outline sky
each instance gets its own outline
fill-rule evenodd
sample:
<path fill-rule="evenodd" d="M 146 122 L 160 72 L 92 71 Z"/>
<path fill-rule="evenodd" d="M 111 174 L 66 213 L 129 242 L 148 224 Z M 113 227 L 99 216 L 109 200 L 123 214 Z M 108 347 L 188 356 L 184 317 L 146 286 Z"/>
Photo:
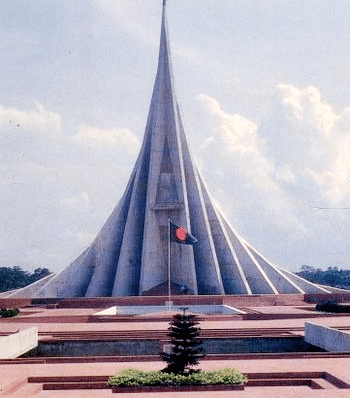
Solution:
<path fill-rule="evenodd" d="M 298 271 L 303 264 L 323 269 L 335 266 L 350 270 L 350 102 L 350 24 L 350 2 L 346 0 L 167 0 L 167 11 L 176 93 L 181 106 L 187 138 L 201 173 L 212 196 L 236 230 L 270 261 L 291 271 Z M 66 267 L 89 246 L 122 196 L 139 151 L 145 127 L 157 65 L 162 5 L 162 0 L 0 0 L 0 46 L 1 56 L 0 95 L 0 267 L 20 266 L 29 272 L 41 266 L 57 271 Z"/>

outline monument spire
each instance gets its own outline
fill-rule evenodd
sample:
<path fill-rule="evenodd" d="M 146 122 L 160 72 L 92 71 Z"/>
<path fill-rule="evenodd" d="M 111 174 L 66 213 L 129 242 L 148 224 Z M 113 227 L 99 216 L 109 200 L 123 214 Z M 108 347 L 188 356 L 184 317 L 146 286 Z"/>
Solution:
<path fill-rule="evenodd" d="M 166 19 L 166 0 L 163 0 L 163 5 L 158 66 L 142 146 L 124 194 L 100 232 L 87 250 L 82 253 L 74 262 L 60 273 L 43 283 L 23 289 L 13 295 L 25 295 L 28 291 L 32 297 L 99 297 L 104 296 L 167 295 L 171 279 L 172 294 L 194 294 L 211 295 L 234 294 L 321 293 L 331 292 L 328 288 L 320 287 L 274 265 L 261 255 L 234 230 L 210 196 L 190 154 L 174 88 Z M 171 242 L 171 259 L 169 255 L 168 223 L 170 219 L 197 238 L 198 242 L 192 245 L 187 245 Z"/>

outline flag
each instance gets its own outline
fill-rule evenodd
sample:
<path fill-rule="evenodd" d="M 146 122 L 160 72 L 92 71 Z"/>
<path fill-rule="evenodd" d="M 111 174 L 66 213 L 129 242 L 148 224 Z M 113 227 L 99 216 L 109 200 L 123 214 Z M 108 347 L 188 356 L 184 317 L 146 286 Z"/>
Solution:
<path fill-rule="evenodd" d="M 183 227 L 181 227 L 169 220 L 170 234 L 170 238 L 171 240 L 181 244 L 189 244 L 191 245 L 199 241 L 194 237 L 194 236 L 187 232 L 187 230 Z"/>

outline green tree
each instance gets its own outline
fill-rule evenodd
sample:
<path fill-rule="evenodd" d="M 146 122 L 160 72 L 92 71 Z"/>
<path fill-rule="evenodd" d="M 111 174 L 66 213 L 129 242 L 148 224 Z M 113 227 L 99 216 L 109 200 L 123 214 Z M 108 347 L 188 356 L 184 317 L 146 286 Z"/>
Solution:
<path fill-rule="evenodd" d="M 30 274 L 29 272 L 25 271 L 19 266 L 15 266 L 13 267 L 0 267 L 0 292 L 3 292 L 24 287 L 31 283 L 32 283 L 50 274 L 50 271 L 46 268 L 39 268 L 35 269 L 34 273 Z"/>
<path fill-rule="evenodd" d="M 167 353 L 165 352 L 161 353 L 162 359 L 168 363 L 167 367 L 162 371 L 168 373 L 183 374 L 188 373 L 192 373 L 195 371 L 191 368 L 198 364 L 200 359 L 204 357 L 202 346 L 202 341 L 198 338 L 201 330 L 197 325 L 199 324 L 195 315 L 186 315 L 186 307 L 183 311 L 183 314 L 176 314 L 171 321 L 168 335 L 171 340 L 171 352 Z"/>
<path fill-rule="evenodd" d="M 0 270 L 0 291 L 5 291 L 14 289 L 26 286 L 28 283 L 29 273 L 22 270 L 19 266 L 15 266 L 11 268 L 1 267 Z"/>
<path fill-rule="evenodd" d="M 307 265 L 303 265 L 300 272 L 297 272 L 296 274 L 314 283 L 346 289 L 350 289 L 350 270 L 337 269 L 339 267 L 329 267 L 324 271 L 319 268 L 316 269 Z"/>
<path fill-rule="evenodd" d="M 50 271 L 46 268 L 42 268 L 38 267 L 40 268 L 35 269 L 33 274 L 30 275 L 29 279 L 29 283 L 32 283 L 40 279 L 49 275 L 50 273 Z"/>

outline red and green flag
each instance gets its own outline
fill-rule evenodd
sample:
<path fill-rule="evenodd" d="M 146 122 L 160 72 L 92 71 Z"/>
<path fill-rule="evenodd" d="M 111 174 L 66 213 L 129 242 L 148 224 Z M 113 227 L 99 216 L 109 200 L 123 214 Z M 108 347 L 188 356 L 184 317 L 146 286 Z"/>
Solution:
<path fill-rule="evenodd" d="M 197 242 L 198 242 L 198 240 L 186 230 L 186 228 L 179 226 L 171 221 L 169 219 L 170 227 L 170 236 L 171 240 L 181 244 L 189 244 L 191 245 Z"/>

